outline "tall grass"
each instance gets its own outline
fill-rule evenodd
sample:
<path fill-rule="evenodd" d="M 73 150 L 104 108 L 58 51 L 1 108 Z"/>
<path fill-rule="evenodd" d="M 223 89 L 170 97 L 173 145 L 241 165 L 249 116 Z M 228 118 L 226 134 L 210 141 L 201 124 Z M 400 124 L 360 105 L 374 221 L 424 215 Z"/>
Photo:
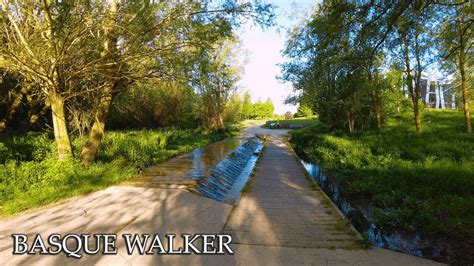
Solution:
<path fill-rule="evenodd" d="M 425 112 L 423 123 L 423 132 L 419 133 L 414 132 L 412 119 L 408 114 L 387 118 L 383 132 L 373 131 L 360 132 L 352 135 L 341 132 L 329 132 L 322 125 L 294 132 L 291 137 L 291 142 L 299 154 L 320 165 L 331 175 L 339 177 L 354 197 L 372 201 L 375 206 L 373 214 L 377 223 L 386 227 L 401 227 L 407 230 L 420 230 L 428 234 L 442 234 L 463 238 L 474 239 L 474 136 L 464 133 L 462 113 L 449 111 L 439 112 Z"/>
<path fill-rule="evenodd" d="M 29 208 L 42 205 L 56 201 L 60 199 L 98 190 L 117 183 L 135 174 L 144 167 L 164 161 L 173 156 L 190 151 L 195 148 L 223 138 L 227 136 L 228 132 L 206 133 L 196 130 L 145 130 L 111 131 L 106 134 L 100 149 L 96 162 L 88 167 L 82 167 L 77 159 L 62 161 L 56 160 L 56 147 L 51 133 L 30 133 L 20 136 L 0 136 L 0 217 L 9 215 Z M 86 140 L 82 138 L 76 138 L 72 140 L 76 153 Z"/>

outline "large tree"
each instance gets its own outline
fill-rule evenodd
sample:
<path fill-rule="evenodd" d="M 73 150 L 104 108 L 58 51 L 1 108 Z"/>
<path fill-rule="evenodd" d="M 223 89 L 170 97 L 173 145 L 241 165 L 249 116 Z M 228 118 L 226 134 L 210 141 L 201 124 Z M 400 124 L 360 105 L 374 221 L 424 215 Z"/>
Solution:
<path fill-rule="evenodd" d="M 442 53 L 441 59 L 443 66 L 452 66 L 458 70 L 463 106 L 463 110 L 465 118 L 465 125 L 467 133 L 472 133 L 470 114 L 469 110 L 470 98 L 470 90 L 469 73 L 473 69 L 469 64 L 473 50 L 473 33 L 472 26 L 474 22 L 472 18 L 473 10 L 472 2 L 466 1 L 457 1 L 450 4 L 441 5 L 438 10 L 438 18 L 442 21 L 439 33 L 439 42 Z M 452 71 L 452 67 L 447 69 Z"/>
<path fill-rule="evenodd" d="M 371 89 L 366 73 L 369 72 L 368 65 L 367 50 L 356 37 L 357 24 L 360 25 L 356 5 L 350 1 L 327 1 L 317 7 L 311 18 L 301 26 L 294 29 L 284 53 L 290 60 L 283 65 L 283 79 L 292 82 L 295 90 L 298 91 L 299 97 L 290 100 L 302 101 L 313 107 L 315 112 L 319 115 L 320 120 L 329 127 L 346 127 L 351 133 L 356 129 L 356 120 L 361 128 L 372 116 L 378 113 L 376 121 L 381 121 L 381 108 L 374 108 L 378 103 L 376 99 L 378 93 L 370 94 Z M 376 71 L 370 70 L 370 74 Z M 378 78 L 374 74 L 374 79 Z M 374 91 L 377 86 L 373 86 Z"/>
<path fill-rule="evenodd" d="M 93 35 L 95 31 L 94 27 L 97 23 L 94 15 L 95 7 L 88 1 L 54 1 L 46 0 L 42 1 L 24 2 L 1 0 L 0 15 L 2 19 L 0 35 L 0 67 L 12 72 L 21 75 L 22 85 L 25 89 L 38 87 L 47 104 L 51 106 L 51 111 L 55 138 L 57 145 L 59 159 L 64 159 L 72 154 L 71 146 L 67 126 L 67 119 L 65 111 L 65 101 L 80 94 L 79 85 L 87 76 L 88 62 L 85 58 L 94 57 L 94 48 Z"/>
<path fill-rule="evenodd" d="M 99 76 L 101 88 L 94 121 L 88 140 L 81 153 L 81 162 L 86 165 L 91 163 L 94 159 L 105 131 L 105 122 L 109 108 L 116 92 L 124 90 L 137 81 L 146 82 L 146 79 L 173 77 L 178 69 L 187 67 L 186 64 L 176 65 L 182 61 L 176 58 L 188 54 L 189 49 L 203 57 L 187 63 L 187 65 L 201 64 L 207 60 L 208 51 L 219 49 L 223 39 L 231 37 L 233 28 L 242 24 L 242 18 L 252 18 L 257 23 L 264 25 L 271 23 L 271 5 L 262 4 L 257 1 L 239 4 L 232 1 L 224 1 L 217 5 L 211 1 L 160 2 L 124 1 L 114 0 L 103 5 L 103 48 L 101 54 L 101 69 Z M 226 78 L 222 79 L 222 64 L 214 63 L 200 69 L 207 77 L 207 82 L 213 82 L 205 86 L 214 88 L 214 94 L 225 95 L 221 92 L 228 86 Z M 222 128 L 221 119 L 217 118 L 216 122 L 209 128 Z M 215 111 L 222 117 L 224 103 L 220 103 Z"/>
<path fill-rule="evenodd" d="M 70 113 L 76 115 L 77 108 L 92 115 L 89 135 L 80 155 L 83 164 L 88 165 L 94 160 L 105 131 L 106 120 L 112 101 L 117 93 L 128 89 L 136 82 L 146 83 L 155 80 L 167 80 L 172 82 L 187 76 L 187 80 L 178 82 L 192 82 L 194 66 L 207 58 L 198 58 L 190 53 L 198 51 L 208 51 L 217 50 L 224 40 L 232 36 L 233 29 L 249 19 L 260 25 L 269 25 L 273 16 L 272 6 L 255 1 L 237 3 L 233 1 L 222 1 L 218 3 L 211 1 L 125 1 L 121 0 L 101 1 L 52 1 L 48 0 L 29 2 L 2 0 L 0 12 L 1 26 L 0 67 L 22 76 L 22 89 L 39 88 L 46 104 L 51 106 L 54 129 L 60 160 L 68 157 L 72 152 L 69 136 L 67 106 Z M 209 68 L 210 75 L 218 78 L 214 78 L 208 88 L 221 88 L 227 85 L 219 78 L 224 76 L 213 72 L 222 72 L 222 67 Z"/>

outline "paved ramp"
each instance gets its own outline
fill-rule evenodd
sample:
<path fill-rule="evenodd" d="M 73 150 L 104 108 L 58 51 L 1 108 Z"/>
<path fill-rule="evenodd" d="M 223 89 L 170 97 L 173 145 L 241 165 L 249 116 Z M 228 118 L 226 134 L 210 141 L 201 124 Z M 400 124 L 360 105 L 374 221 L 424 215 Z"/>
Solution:
<path fill-rule="evenodd" d="M 351 248 L 355 247 L 356 234 L 324 197 L 311 189 L 309 183 L 305 178 L 304 170 L 295 159 L 292 152 L 280 137 L 272 137 L 268 141 L 256 169 L 256 173 L 253 178 L 249 193 L 243 196 L 237 207 L 233 211 L 223 232 L 234 235 L 234 242 L 241 244 L 288 247 L 323 248 Z"/>

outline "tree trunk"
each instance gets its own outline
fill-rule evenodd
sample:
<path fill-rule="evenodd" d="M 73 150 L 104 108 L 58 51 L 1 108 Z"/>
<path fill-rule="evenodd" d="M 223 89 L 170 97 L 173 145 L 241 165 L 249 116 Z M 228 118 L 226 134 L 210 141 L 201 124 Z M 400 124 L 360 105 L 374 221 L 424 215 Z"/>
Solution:
<path fill-rule="evenodd" d="M 376 125 L 378 130 L 382 130 L 382 115 L 378 97 L 377 92 L 377 87 L 376 80 L 374 80 L 373 76 L 370 69 L 368 71 L 368 76 L 371 93 L 372 108 L 376 118 Z"/>
<path fill-rule="evenodd" d="M 414 115 L 416 132 L 420 132 L 421 130 L 421 114 L 419 106 L 419 100 L 421 96 L 421 83 L 420 85 L 421 78 L 420 80 L 421 73 L 419 73 L 415 87 L 415 94 L 413 98 L 414 110 Z"/>
<path fill-rule="evenodd" d="M 354 129 L 355 125 L 355 115 L 353 113 L 349 112 L 347 114 L 347 118 L 349 133 L 353 134 L 355 127 Z"/>
<path fill-rule="evenodd" d="M 104 72 L 106 72 L 105 85 L 101 95 L 94 119 L 94 120 L 88 139 L 81 152 L 81 164 L 86 166 L 91 164 L 95 159 L 98 150 L 105 131 L 105 122 L 113 97 L 113 92 L 118 81 L 116 78 L 119 74 L 117 73 L 120 68 L 117 64 L 118 59 L 117 44 L 118 38 L 114 32 L 118 8 L 118 0 L 111 0 L 104 27 L 105 33 L 105 39 L 103 45 L 103 50 L 101 54 L 101 57 L 105 64 Z"/>
<path fill-rule="evenodd" d="M 54 131 L 55 140 L 57 145 L 58 155 L 58 160 L 64 160 L 72 155 L 72 150 L 70 140 L 68 134 L 66 118 L 64 108 L 64 102 L 63 98 L 59 95 L 55 93 L 50 98 L 51 104 L 53 125 Z"/>
<path fill-rule="evenodd" d="M 224 112 L 223 95 L 222 88 L 220 84 L 217 85 L 216 109 L 215 120 L 216 120 L 215 129 L 220 130 L 224 128 L 223 114 Z"/>
<path fill-rule="evenodd" d="M 421 115 L 419 111 L 419 97 L 417 97 L 416 88 L 414 88 L 413 83 L 413 77 L 411 71 L 409 55 L 408 44 L 407 36 L 405 35 L 403 38 L 403 51 L 406 70 L 405 69 L 406 75 L 406 81 L 409 94 L 413 105 L 414 119 L 415 124 L 416 132 L 420 132 L 421 130 Z"/>
<path fill-rule="evenodd" d="M 462 92 L 463 104 L 463 108 L 465 119 L 465 124 L 467 132 L 467 133 L 471 134 L 473 132 L 472 131 L 469 108 L 469 93 L 468 84 L 466 79 L 464 57 L 460 55 L 459 64 L 461 76 L 461 84 Z M 459 52 L 463 54 L 465 53 L 463 52 Z"/>
<path fill-rule="evenodd" d="M 216 115 L 216 129 L 219 130 L 224 128 L 224 123 L 222 113 L 219 111 Z"/>
<path fill-rule="evenodd" d="M 102 95 L 96 112 L 95 117 L 88 139 L 81 152 L 81 164 L 86 165 L 90 165 L 94 161 L 99 147 L 105 131 L 105 122 L 112 100 L 112 87 L 110 84 L 104 91 Z"/>
<path fill-rule="evenodd" d="M 419 107 L 419 102 L 421 98 L 421 81 L 422 67 L 420 57 L 420 51 L 418 39 L 418 30 L 416 30 L 415 33 L 415 56 L 417 64 L 417 67 L 415 73 L 415 86 L 414 97 L 413 102 L 414 100 L 415 116 L 415 122 L 416 132 L 420 132 L 421 130 L 421 113 Z"/>
<path fill-rule="evenodd" d="M 465 47 L 465 42 L 463 34 L 463 30 L 461 20 L 461 15 L 459 15 L 458 22 L 459 39 L 460 43 L 459 52 L 459 67 L 461 79 L 461 84 L 463 104 L 463 108 L 467 133 L 471 134 L 472 130 L 470 118 L 469 105 L 469 91 L 468 84 L 465 71 L 466 65 L 465 67 L 466 62 Z"/>
<path fill-rule="evenodd" d="M 418 101 L 414 101 L 414 117 L 416 132 L 420 132 L 421 130 L 421 115 L 419 109 L 419 105 Z"/>

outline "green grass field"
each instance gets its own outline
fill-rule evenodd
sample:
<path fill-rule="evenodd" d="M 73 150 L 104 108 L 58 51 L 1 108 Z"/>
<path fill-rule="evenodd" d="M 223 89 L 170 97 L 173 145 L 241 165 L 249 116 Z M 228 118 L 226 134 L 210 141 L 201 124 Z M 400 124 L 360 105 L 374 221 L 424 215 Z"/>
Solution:
<path fill-rule="evenodd" d="M 374 131 L 361 132 L 350 135 L 341 131 L 329 132 L 321 125 L 291 132 L 291 143 L 299 155 L 319 165 L 331 175 L 341 177 L 345 185 L 355 198 L 371 200 L 375 205 L 373 214 L 377 224 L 390 227 L 401 227 L 407 230 L 419 230 L 429 234 L 441 234 L 462 239 L 474 239 L 474 136 L 464 132 L 464 118 L 462 113 L 453 111 L 433 111 L 425 110 L 421 133 L 415 133 L 411 116 L 407 114 L 387 118 L 382 132 Z"/>
<path fill-rule="evenodd" d="M 266 121 L 265 125 L 262 126 L 265 128 L 269 128 L 270 123 L 278 122 L 283 127 L 291 125 L 302 125 L 306 127 L 316 125 L 318 122 L 317 118 L 313 117 L 304 117 L 300 118 L 290 119 L 272 120 Z"/>
<path fill-rule="evenodd" d="M 210 134 L 195 130 L 174 130 L 145 130 L 111 131 L 107 132 L 100 149 L 96 163 L 87 168 L 80 165 L 78 160 L 74 159 L 63 161 L 56 160 L 56 147 L 51 133 L 30 133 L 20 136 L 0 136 L 0 217 L 2 217 L 34 207 L 44 205 L 65 198 L 102 189 L 117 183 L 138 173 L 139 170 L 147 166 L 161 162 L 173 156 L 190 151 L 195 148 L 223 138 L 233 133 L 226 132 Z M 85 139 L 74 138 L 73 145 L 77 154 Z"/>

